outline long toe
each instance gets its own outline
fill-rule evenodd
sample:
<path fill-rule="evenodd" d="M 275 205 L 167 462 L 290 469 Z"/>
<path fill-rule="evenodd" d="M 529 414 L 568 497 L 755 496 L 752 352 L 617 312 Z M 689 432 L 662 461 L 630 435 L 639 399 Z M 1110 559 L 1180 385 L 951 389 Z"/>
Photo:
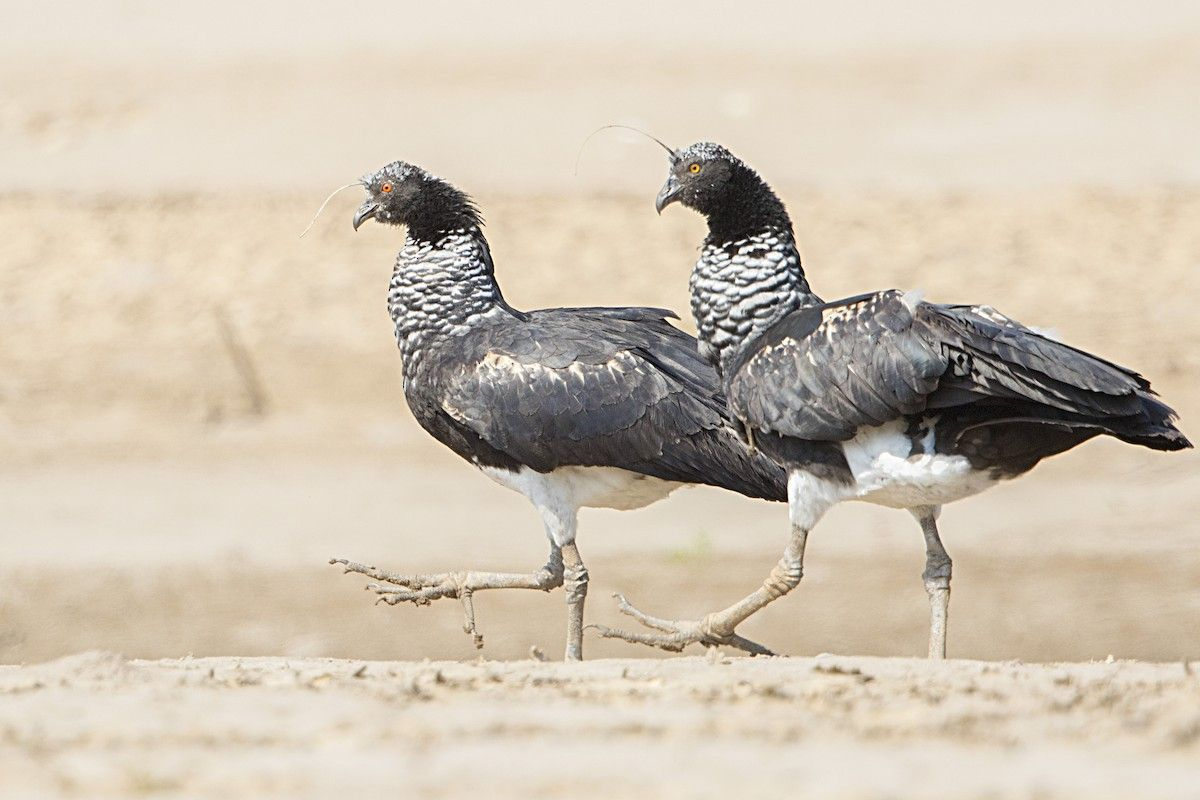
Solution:
<path fill-rule="evenodd" d="M 653 633 L 628 631 L 597 624 L 588 625 L 603 638 L 616 639 L 673 652 L 680 652 L 689 645 L 696 644 L 706 647 L 728 646 L 755 655 L 776 655 L 769 648 L 739 635 L 735 631 L 722 631 L 711 615 L 701 620 L 669 620 L 653 616 L 639 610 L 620 595 L 614 595 L 618 602 L 618 610 L 657 632 Z"/>

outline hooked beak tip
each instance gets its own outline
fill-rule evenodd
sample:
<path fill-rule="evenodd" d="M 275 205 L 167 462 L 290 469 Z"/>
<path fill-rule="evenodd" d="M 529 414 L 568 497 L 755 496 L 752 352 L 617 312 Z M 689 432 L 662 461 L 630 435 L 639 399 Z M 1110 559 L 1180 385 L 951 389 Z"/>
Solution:
<path fill-rule="evenodd" d="M 367 202 L 362 205 L 356 212 L 352 222 L 353 228 L 356 232 L 364 222 L 375 217 L 378 207 L 377 203 Z"/>
<path fill-rule="evenodd" d="M 674 178 L 669 178 L 658 194 L 655 201 L 655 209 L 660 216 L 662 211 L 669 205 L 677 200 L 681 191 L 681 188 Z"/>

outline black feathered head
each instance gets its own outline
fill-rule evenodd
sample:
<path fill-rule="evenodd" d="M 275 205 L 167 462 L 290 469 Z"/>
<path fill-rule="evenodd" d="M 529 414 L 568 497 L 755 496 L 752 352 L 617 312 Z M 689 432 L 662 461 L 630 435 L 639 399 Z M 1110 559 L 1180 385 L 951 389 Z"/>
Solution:
<path fill-rule="evenodd" d="M 698 142 L 674 152 L 668 177 L 656 199 L 656 208 L 659 213 L 670 204 L 678 202 L 706 216 L 712 229 L 732 233 L 762 225 L 772 225 L 790 230 L 790 222 L 782 203 L 767 184 L 753 169 L 723 146 L 710 142 Z"/>
<path fill-rule="evenodd" d="M 364 176 L 360 181 L 368 196 L 353 217 L 353 226 L 356 230 L 369 218 L 382 223 L 407 226 L 412 236 L 423 238 L 454 230 L 476 228 L 482 225 L 480 214 L 470 197 L 454 186 L 419 167 L 398 160 Z"/>

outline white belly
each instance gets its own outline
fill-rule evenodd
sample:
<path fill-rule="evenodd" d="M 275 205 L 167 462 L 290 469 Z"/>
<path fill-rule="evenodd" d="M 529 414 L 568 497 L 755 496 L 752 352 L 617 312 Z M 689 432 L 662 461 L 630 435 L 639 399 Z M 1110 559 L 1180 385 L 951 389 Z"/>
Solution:
<path fill-rule="evenodd" d="M 927 505 L 938 506 L 979 493 L 998 482 L 985 471 L 974 470 L 964 456 L 942 455 L 935 453 L 932 431 L 921 443 L 923 452 L 911 455 L 912 442 L 904 432 L 904 422 L 897 421 L 877 427 L 861 429 L 855 438 L 843 443 L 843 451 L 855 481 L 849 498 L 896 508 L 910 508 Z"/>
<path fill-rule="evenodd" d="M 664 498 L 674 490 L 686 484 L 668 481 L 615 467 L 596 467 L 566 466 L 547 473 L 540 473 L 523 466 L 519 472 L 480 466 L 481 471 L 497 483 L 524 494 L 536 505 L 563 504 L 577 508 L 586 507 L 632 510 L 646 506 Z"/>

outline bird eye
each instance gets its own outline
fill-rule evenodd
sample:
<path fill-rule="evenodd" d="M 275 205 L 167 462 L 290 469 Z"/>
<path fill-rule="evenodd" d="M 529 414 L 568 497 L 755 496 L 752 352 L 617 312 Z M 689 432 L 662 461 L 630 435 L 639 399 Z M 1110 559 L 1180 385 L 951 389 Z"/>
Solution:
<path fill-rule="evenodd" d="M 393 185 L 389 182 L 384 182 L 380 188 L 381 192 L 386 193 L 391 193 L 393 190 Z"/>
<path fill-rule="evenodd" d="M 693 174 L 698 174 L 701 170 L 701 165 L 698 163 L 692 163 L 689 167 L 689 171 Z"/>

